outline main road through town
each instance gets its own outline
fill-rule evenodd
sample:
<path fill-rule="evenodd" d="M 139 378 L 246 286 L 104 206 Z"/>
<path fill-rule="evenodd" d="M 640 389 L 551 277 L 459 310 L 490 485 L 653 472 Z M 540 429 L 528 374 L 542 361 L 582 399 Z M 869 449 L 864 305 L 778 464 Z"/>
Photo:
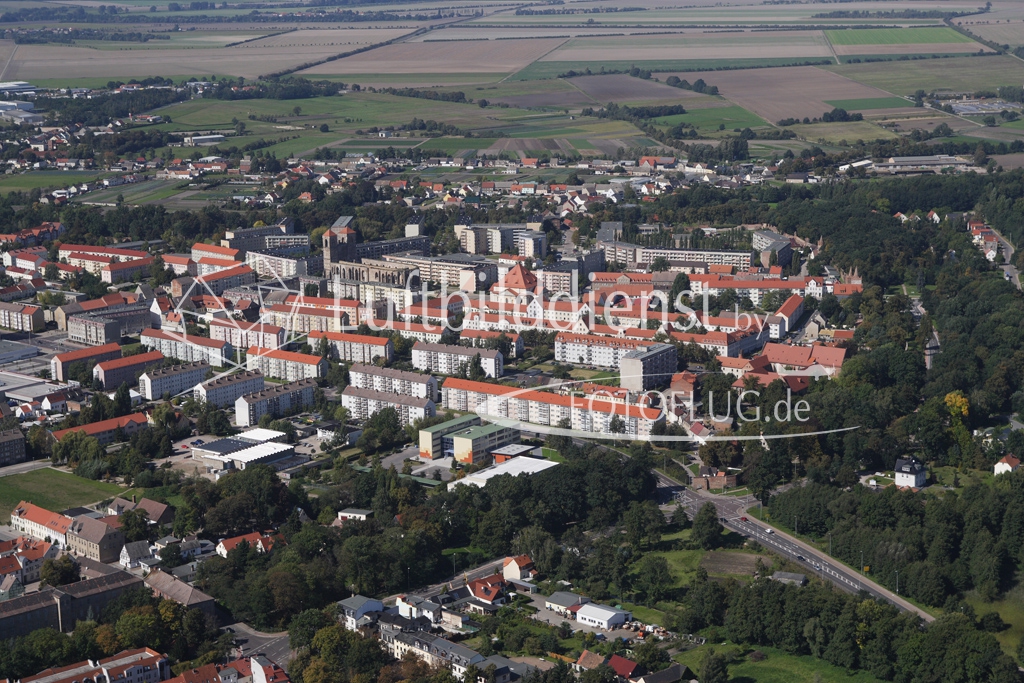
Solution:
<path fill-rule="evenodd" d="M 905 611 L 913 612 L 927 622 L 933 621 L 934 617 L 921 609 L 855 571 L 837 562 L 827 554 L 796 538 L 748 516 L 745 511 L 756 502 L 753 496 L 725 496 L 689 489 L 660 472 L 656 472 L 663 508 L 669 505 L 682 504 L 691 518 L 709 501 L 715 505 L 720 521 L 725 528 L 752 539 L 768 549 L 796 562 L 807 566 L 808 572 L 830 581 L 842 589 L 854 593 L 862 590 L 875 598 L 884 600 Z"/>

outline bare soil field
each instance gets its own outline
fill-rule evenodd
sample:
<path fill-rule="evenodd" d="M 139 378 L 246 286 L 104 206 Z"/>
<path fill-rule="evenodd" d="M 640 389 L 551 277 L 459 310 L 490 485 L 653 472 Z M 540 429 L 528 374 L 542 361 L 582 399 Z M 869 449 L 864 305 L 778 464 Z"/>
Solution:
<path fill-rule="evenodd" d="M 658 82 L 633 77 L 626 74 L 584 76 L 569 79 L 570 83 L 594 100 L 601 103 L 620 102 L 631 100 L 685 100 L 692 97 L 701 97 L 701 95 L 691 91 L 672 87 Z"/>
<path fill-rule="evenodd" d="M 1024 45 L 1024 21 L 1011 20 L 1007 24 L 1005 19 L 1004 22 L 987 24 L 981 23 L 975 23 L 969 26 L 965 26 L 966 29 L 984 39 L 1001 44 L 1016 46 Z"/>
<path fill-rule="evenodd" d="M 572 152 L 575 148 L 565 139 L 515 138 L 500 138 L 487 149 L 480 150 L 479 154 L 496 155 L 503 151 L 510 151 L 524 153 L 535 150 L 561 151 Z"/>
<path fill-rule="evenodd" d="M 802 66 L 728 71 L 676 73 L 678 77 L 692 82 L 701 77 L 709 84 L 717 86 L 723 96 L 744 108 L 754 112 L 769 122 L 791 117 L 815 117 L 834 108 L 825 101 L 832 100 L 889 97 L 890 93 L 858 83 L 816 67 Z M 658 74 L 666 78 L 671 74 Z"/>
<path fill-rule="evenodd" d="M 551 107 L 564 106 L 568 108 L 581 106 L 585 107 L 603 104 L 577 89 L 566 92 L 556 92 L 540 93 L 528 95 L 500 96 L 488 99 L 493 103 L 505 103 L 512 106 L 528 108 L 533 107 Z"/>
<path fill-rule="evenodd" d="M 567 37 L 603 35 L 620 37 L 624 34 L 628 35 L 639 32 L 646 32 L 651 29 L 606 28 L 585 26 L 579 27 L 546 27 L 542 26 L 476 27 L 459 24 L 449 27 L 440 28 L 413 38 L 408 42 L 433 42 L 453 40 L 460 40 L 546 38 L 563 38 Z M 676 29 L 680 34 L 695 29 Z"/>
<path fill-rule="evenodd" d="M 1019 154 L 996 155 L 992 155 L 991 158 L 996 161 L 997 164 L 1003 166 L 1005 170 L 1013 170 L 1021 168 L 1024 168 L 1024 153 L 1017 153 Z"/>
<path fill-rule="evenodd" d="M 777 32 L 704 33 L 695 32 L 675 35 L 599 37 L 574 38 L 558 49 L 544 57 L 542 61 L 584 62 L 589 61 L 601 62 L 621 60 L 652 61 L 658 60 L 766 58 L 784 57 L 809 58 L 832 57 L 832 52 L 820 31 L 781 31 Z"/>
<path fill-rule="evenodd" d="M 976 53 L 980 50 L 986 52 L 994 52 L 990 48 L 979 43 L 930 43 L 897 45 L 887 44 L 861 45 L 834 45 L 836 54 L 842 56 L 856 55 L 925 54 Z"/>
<path fill-rule="evenodd" d="M 1001 85 L 1024 83 L 1024 62 L 1012 56 L 989 56 L 985 57 L 972 57 L 850 64 L 823 67 L 823 69 L 871 86 L 883 89 L 895 95 L 909 95 L 919 88 L 928 91 L 972 92 L 981 89 L 992 89 Z"/>
<path fill-rule="evenodd" d="M 337 31 L 338 37 L 334 41 L 321 40 L 316 45 L 298 40 L 292 34 L 266 39 L 273 42 L 278 37 L 284 44 L 257 46 L 253 43 L 218 49 L 197 49 L 96 50 L 85 48 L 48 45 L 19 45 L 2 77 L 9 80 L 104 77 L 128 78 L 160 75 L 169 76 L 196 74 L 222 74 L 250 78 L 341 53 L 357 47 L 396 38 L 408 32 L 402 29 Z M 0 41 L 5 44 L 13 41 Z"/>
<path fill-rule="evenodd" d="M 700 565 L 707 570 L 709 574 L 743 574 L 752 575 L 756 570 L 756 563 L 760 556 L 752 554 L 732 552 L 713 551 L 707 553 L 701 560 Z"/>
<path fill-rule="evenodd" d="M 268 37 L 238 46 L 249 49 L 303 47 L 341 47 L 337 52 L 343 52 L 354 47 L 378 43 L 401 36 L 413 30 L 399 29 L 335 28 L 318 28 L 316 29 L 303 29 Z"/>
<path fill-rule="evenodd" d="M 300 73 L 305 74 L 318 74 L 341 73 L 349 74 L 370 73 L 434 73 L 448 70 L 463 73 L 486 72 L 498 72 L 507 73 L 523 68 L 540 56 L 564 43 L 564 39 L 524 39 L 520 40 L 488 40 L 426 43 L 405 43 L 395 44 L 317 66 Z"/>

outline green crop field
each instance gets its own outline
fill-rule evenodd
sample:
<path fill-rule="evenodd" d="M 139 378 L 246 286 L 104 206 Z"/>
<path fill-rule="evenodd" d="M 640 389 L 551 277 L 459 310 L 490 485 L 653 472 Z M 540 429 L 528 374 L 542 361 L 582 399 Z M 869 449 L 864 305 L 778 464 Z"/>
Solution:
<path fill-rule="evenodd" d="M 0 176 L 0 193 L 5 193 L 13 191 L 26 191 L 36 189 L 45 189 L 50 188 L 57 189 L 67 187 L 68 185 L 95 180 L 106 174 L 98 171 L 94 172 L 58 171 L 36 171 L 25 173 Z"/>
<path fill-rule="evenodd" d="M 919 44 L 966 43 L 974 42 L 969 38 L 948 27 L 915 27 L 907 28 L 864 29 L 848 30 L 826 30 L 826 36 L 833 45 L 896 45 Z"/>
<path fill-rule="evenodd" d="M 115 484 L 86 479 L 67 473 L 47 468 L 0 478 L 0 515 L 8 519 L 10 512 L 22 499 L 53 511 L 60 511 L 68 508 L 97 502 L 123 494 L 127 490 Z"/>
<path fill-rule="evenodd" d="M 769 124 L 755 114 L 737 105 L 730 106 L 688 110 L 686 114 L 660 117 L 653 120 L 659 126 L 671 127 L 681 123 L 686 123 L 695 126 L 701 134 L 711 134 L 718 131 L 720 125 L 725 124 L 725 130 L 731 133 L 736 128 L 750 128 L 767 127 Z"/>
<path fill-rule="evenodd" d="M 884 97 L 880 98 L 868 98 L 841 100 L 834 100 L 826 101 L 826 104 L 849 111 L 860 111 L 909 107 L 913 106 L 913 102 L 897 97 Z"/>
<path fill-rule="evenodd" d="M 808 124 L 793 125 L 788 128 L 796 133 L 799 138 L 815 142 L 822 139 L 828 142 L 838 142 L 844 140 L 851 144 L 859 140 L 871 141 L 879 139 L 895 139 L 897 135 L 868 121 L 853 121 L 849 122 Z"/>
<path fill-rule="evenodd" d="M 827 70 L 898 95 L 910 95 L 920 88 L 929 91 L 976 91 L 980 89 L 994 89 L 1002 85 L 1018 84 L 1024 81 L 1024 62 L 1011 56 L 979 56 L 929 60 L 915 60 L 836 65 L 821 67 Z"/>

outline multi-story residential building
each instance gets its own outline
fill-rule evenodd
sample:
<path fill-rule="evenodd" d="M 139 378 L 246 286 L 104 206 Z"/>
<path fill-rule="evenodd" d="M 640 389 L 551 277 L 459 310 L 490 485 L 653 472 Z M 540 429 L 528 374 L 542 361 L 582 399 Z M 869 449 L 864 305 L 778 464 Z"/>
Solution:
<path fill-rule="evenodd" d="M 445 323 L 424 324 L 401 320 L 393 320 L 375 319 L 370 324 L 372 329 L 383 330 L 389 332 L 394 332 L 405 338 L 428 343 L 439 343 L 445 329 Z"/>
<path fill-rule="evenodd" d="M 117 389 L 123 382 L 133 387 L 137 382 L 138 376 L 151 367 L 162 365 L 165 355 L 159 351 L 152 351 L 144 353 L 101 362 L 96 364 L 93 369 L 93 380 L 98 380 L 105 389 Z"/>
<path fill-rule="evenodd" d="M 411 632 L 388 630 L 381 632 L 381 644 L 391 655 L 400 660 L 408 653 L 412 653 L 415 657 L 433 667 L 450 669 L 457 678 L 461 679 L 469 667 L 485 663 L 485 657 L 471 649 L 425 632 Z"/>
<path fill-rule="evenodd" d="M 258 370 L 266 376 L 291 381 L 310 378 L 314 379 L 325 375 L 329 367 L 328 361 L 320 356 L 253 346 L 248 349 L 246 364 L 247 370 Z"/>
<path fill-rule="evenodd" d="M 194 399 L 203 401 L 211 406 L 220 408 L 234 404 L 239 397 L 244 395 L 262 391 L 265 385 L 264 376 L 260 370 L 247 370 L 218 377 L 196 385 L 194 391 Z"/>
<path fill-rule="evenodd" d="M 557 426 L 564 420 L 568 420 L 571 428 L 580 431 L 611 434 L 612 420 L 617 417 L 621 422 L 626 438 L 643 438 L 650 436 L 653 426 L 665 419 L 662 411 L 638 405 L 604 400 L 594 395 L 588 396 L 562 395 L 447 377 L 442 386 L 442 405 L 446 409 L 477 413 L 483 417 L 514 419 L 524 423 Z"/>
<path fill-rule="evenodd" d="M 349 381 L 351 386 L 387 393 L 401 394 L 418 398 L 437 399 L 437 380 L 432 375 L 398 370 L 357 363 L 352 365 L 349 369 Z"/>
<path fill-rule="evenodd" d="M 119 432 L 128 438 L 141 429 L 149 428 L 148 421 L 146 415 L 142 413 L 133 413 L 128 415 L 52 432 L 54 440 L 59 441 L 67 434 L 80 431 L 97 439 L 102 446 L 113 442 Z"/>
<path fill-rule="evenodd" d="M 239 265 L 238 261 L 227 259 L 204 256 L 196 263 L 198 276 L 206 276 L 226 270 L 235 267 Z"/>
<path fill-rule="evenodd" d="M 355 387 L 350 385 L 342 393 L 342 405 L 349 410 L 352 417 L 357 420 L 366 420 L 380 410 L 391 407 L 395 409 L 403 426 L 410 424 L 418 420 L 435 415 L 435 404 L 433 400 L 406 395 L 390 393 Z"/>
<path fill-rule="evenodd" d="M 166 395 L 175 396 L 182 393 L 194 391 L 195 387 L 203 381 L 211 366 L 206 360 L 200 360 L 185 364 L 149 370 L 140 375 L 139 380 L 140 393 L 147 400 L 157 400 Z"/>
<path fill-rule="evenodd" d="M 189 255 L 181 254 L 163 254 L 161 258 L 166 267 L 171 269 L 176 276 L 194 276 L 198 275 L 198 267 L 195 261 L 193 261 Z"/>
<path fill-rule="evenodd" d="M 262 320 L 266 323 L 285 328 L 293 334 L 309 334 L 315 332 L 328 332 L 337 333 L 349 326 L 349 319 L 346 313 L 303 306 L 297 306 L 285 304 L 271 304 L 262 308 Z"/>
<path fill-rule="evenodd" d="M 650 377 L 652 372 L 669 372 L 663 379 L 663 383 L 667 383 L 677 364 L 675 348 L 670 345 L 654 343 L 650 341 L 570 332 L 560 332 L 556 335 L 555 346 L 555 357 L 558 362 L 622 369 L 622 360 L 628 357 L 631 361 L 628 365 L 631 373 L 643 371 L 635 380 L 645 383 L 644 377 Z M 653 350 L 654 354 L 647 354 Z"/>
<path fill-rule="evenodd" d="M 131 249 L 125 249 L 107 246 L 103 246 L 70 244 L 65 243 L 60 245 L 58 252 L 58 259 L 63 260 L 67 259 L 73 254 L 94 254 L 108 257 L 108 260 L 115 258 L 120 261 L 135 260 L 147 258 L 149 254 L 145 252 Z"/>
<path fill-rule="evenodd" d="M 701 262 L 711 265 L 725 265 L 732 266 L 739 270 L 746 270 L 750 268 L 752 260 L 751 252 L 742 251 L 692 249 L 679 249 L 647 247 L 621 242 L 613 241 L 609 242 L 599 242 L 598 246 L 604 249 L 606 261 L 624 265 L 633 263 L 650 264 L 660 257 L 673 261 Z"/>
<path fill-rule="evenodd" d="M 27 332 L 39 332 L 45 330 L 45 323 L 42 308 L 38 306 L 0 301 L 0 327 Z"/>
<path fill-rule="evenodd" d="M 51 543 L 59 547 L 66 547 L 67 543 L 66 535 L 73 521 L 71 517 L 55 513 L 25 501 L 21 501 L 11 512 L 11 528 L 16 532 Z"/>
<path fill-rule="evenodd" d="M 68 382 L 68 370 L 73 363 L 80 362 L 86 364 L 91 360 L 98 362 L 119 358 L 123 355 L 120 345 L 115 343 L 109 343 L 101 346 L 71 351 L 55 355 L 51 360 L 50 378 L 60 382 Z"/>
<path fill-rule="evenodd" d="M 394 346 L 390 338 L 335 332 L 321 332 L 313 331 L 308 334 L 308 342 L 314 349 L 318 347 L 321 338 L 326 338 L 331 357 L 341 361 L 370 364 L 377 358 L 382 356 L 387 363 L 394 357 Z"/>
<path fill-rule="evenodd" d="M 504 369 L 503 364 L 504 359 L 500 351 L 439 344 L 426 344 L 418 341 L 413 347 L 412 354 L 412 364 L 416 369 L 450 375 L 458 374 L 462 368 L 467 367 L 473 360 L 475 356 L 479 356 L 483 370 L 486 376 L 494 378 L 501 377 Z"/>
<path fill-rule="evenodd" d="M 191 249 L 191 259 L 198 263 L 201 258 L 212 258 L 224 260 L 241 261 L 241 253 L 239 249 L 235 248 L 199 243 L 194 243 Z"/>
<path fill-rule="evenodd" d="M 88 660 L 56 669 L 48 669 L 36 675 L 20 679 L 19 683 L 66 683 L 94 681 L 122 681 L 126 683 L 155 683 L 169 679 L 172 674 L 167 656 L 148 648 L 122 651 L 108 658 L 96 661 Z"/>
<path fill-rule="evenodd" d="M 832 289 L 819 277 L 792 277 L 785 279 L 778 277 L 741 277 L 712 274 L 690 276 L 690 289 L 695 299 L 706 294 L 717 297 L 727 291 L 733 291 L 739 301 L 748 297 L 755 306 L 760 306 L 765 295 L 770 292 L 778 292 L 787 296 L 797 295 L 801 297 L 809 295 L 819 299 Z"/>
<path fill-rule="evenodd" d="M 429 254 L 431 249 L 431 237 L 424 235 L 419 235 L 389 240 L 384 240 L 365 243 L 359 243 L 355 245 L 355 259 L 379 259 L 388 254 L 415 252 L 422 254 Z"/>
<path fill-rule="evenodd" d="M 11 430 L 0 431 L 0 466 L 4 466 L 23 462 L 26 458 L 25 436 L 21 429 L 16 428 Z"/>
<path fill-rule="evenodd" d="M 183 276 L 172 281 L 170 287 L 172 296 L 179 298 L 183 296 L 206 294 L 218 296 L 227 290 L 253 284 L 256 282 L 256 274 L 250 266 L 243 264 L 205 275 L 200 275 L 194 278 Z"/>
<path fill-rule="evenodd" d="M 504 334 L 509 343 L 509 358 L 515 358 L 523 357 L 524 349 L 524 343 L 521 335 L 513 332 L 504 332 L 489 330 L 473 330 L 464 328 L 460 334 L 460 341 L 469 343 L 476 347 L 483 347 L 492 340 L 497 340 Z"/>
<path fill-rule="evenodd" d="M 303 379 L 282 385 L 274 385 L 259 391 L 241 396 L 235 402 L 236 425 L 241 426 L 253 426 L 258 424 L 261 417 L 266 414 L 274 417 L 301 410 L 312 406 L 314 402 L 314 392 L 317 386 L 313 379 Z"/>
<path fill-rule="evenodd" d="M 787 266 L 791 263 L 793 254 L 791 242 L 788 238 L 774 232 L 766 230 L 752 232 L 752 249 L 758 253 L 760 264 L 765 267 L 772 265 Z M 773 252 L 777 263 L 771 263 Z"/>
<path fill-rule="evenodd" d="M 406 265 L 419 269 L 419 279 L 423 281 L 445 284 L 470 292 L 488 288 L 497 281 L 497 264 L 493 261 L 480 256 L 468 254 L 451 254 L 438 257 L 392 254 L 383 256 L 383 262 L 364 259 L 364 263 L 387 265 L 396 264 Z"/>
<path fill-rule="evenodd" d="M 139 281 L 145 276 L 147 277 L 154 260 L 151 256 L 146 258 L 134 260 L 113 262 L 107 264 L 102 267 L 100 271 L 100 277 L 103 282 L 114 284 L 126 281 Z"/>
<path fill-rule="evenodd" d="M 672 376 L 678 369 L 678 353 L 676 347 L 670 344 L 658 343 L 650 345 L 644 349 L 634 349 L 621 356 L 619 364 L 620 376 L 620 387 L 639 392 L 652 389 L 669 384 Z"/>
<path fill-rule="evenodd" d="M 127 305 L 106 307 L 93 311 L 73 314 L 65 318 L 69 341 L 92 345 L 102 345 L 117 342 L 123 337 L 138 334 L 152 325 L 152 317 L 148 302 L 140 302 Z"/>
<path fill-rule="evenodd" d="M 245 261 L 259 276 L 285 279 L 305 275 L 310 272 L 310 267 L 309 259 L 303 255 L 280 253 L 276 250 L 254 250 L 246 253 Z"/>
<path fill-rule="evenodd" d="M 285 328 L 260 321 L 250 323 L 242 320 L 213 318 L 209 322 L 210 339 L 228 342 L 234 348 L 248 348 L 252 346 L 274 349 L 278 349 L 284 347 L 288 341 Z"/>
<path fill-rule="evenodd" d="M 68 550 L 75 555 L 106 564 L 118 561 L 121 551 L 125 544 L 125 538 L 120 529 L 111 526 L 101 520 L 82 515 L 73 520 L 67 531 L 67 542 Z"/>
<path fill-rule="evenodd" d="M 233 360 L 234 349 L 229 342 L 215 339 L 159 330 L 151 329 L 143 332 L 140 336 L 140 343 L 148 348 L 159 350 L 167 357 L 187 362 L 204 361 L 215 367 L 223 367 Z"/>

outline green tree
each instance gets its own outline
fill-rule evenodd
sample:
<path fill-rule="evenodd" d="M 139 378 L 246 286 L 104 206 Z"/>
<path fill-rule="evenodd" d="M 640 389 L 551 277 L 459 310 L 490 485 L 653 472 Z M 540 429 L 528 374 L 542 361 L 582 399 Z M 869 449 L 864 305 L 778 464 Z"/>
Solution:
<path fill-rule="evenodd" d="M 699 548 L 706 550 L 714 549 L 719 543 L 723 528 L 719 522 L 717 510 L 713 503 L 709 502 L 703 505 L 694 518 L 691 536 L 692 542 Z"/>
<path fill-rule="evenodd" d="M 150 539 L 150 529 L 148 512 L 142 508 L 137 508 L 123 513 L 120 518 L 121 526 L 121 530 L 124 535 L 127 542 L 146 540 Z"/>
<path fill-rule="evenodd" d="M 714 652 L 714 650 L 708 650 L 701 664 L 698 679 L 700 683 L 728 683 L 729 678 L 727 668 L 727 663 L 725 657 Z"/>
<path fill-rule="evenodd" d="M 643 593 L 649 605 L 656 603 L 664 598 L 673 581 L 672 575 L 666 557 L 659 555 L 645 554 L 639 563 L 634 581 L 634 586 Z"/>
<path fill-rule="evenodd" d="M 664 515 L 654 501 L 634 501 L 627 510 L 623 517 L 627 540 L 635 550 L 640 550 L 654 545 L 660 541 L 665 522 Z"/>
<path fill-rule="evenodd" d="M 79 566 L 70 555 L 64 555 L 55 559 L 45 559 L 40 571 L 40 577 L 41 585 L 57 587 L 76 582 L 80 579 L 80 573 Z"/>

